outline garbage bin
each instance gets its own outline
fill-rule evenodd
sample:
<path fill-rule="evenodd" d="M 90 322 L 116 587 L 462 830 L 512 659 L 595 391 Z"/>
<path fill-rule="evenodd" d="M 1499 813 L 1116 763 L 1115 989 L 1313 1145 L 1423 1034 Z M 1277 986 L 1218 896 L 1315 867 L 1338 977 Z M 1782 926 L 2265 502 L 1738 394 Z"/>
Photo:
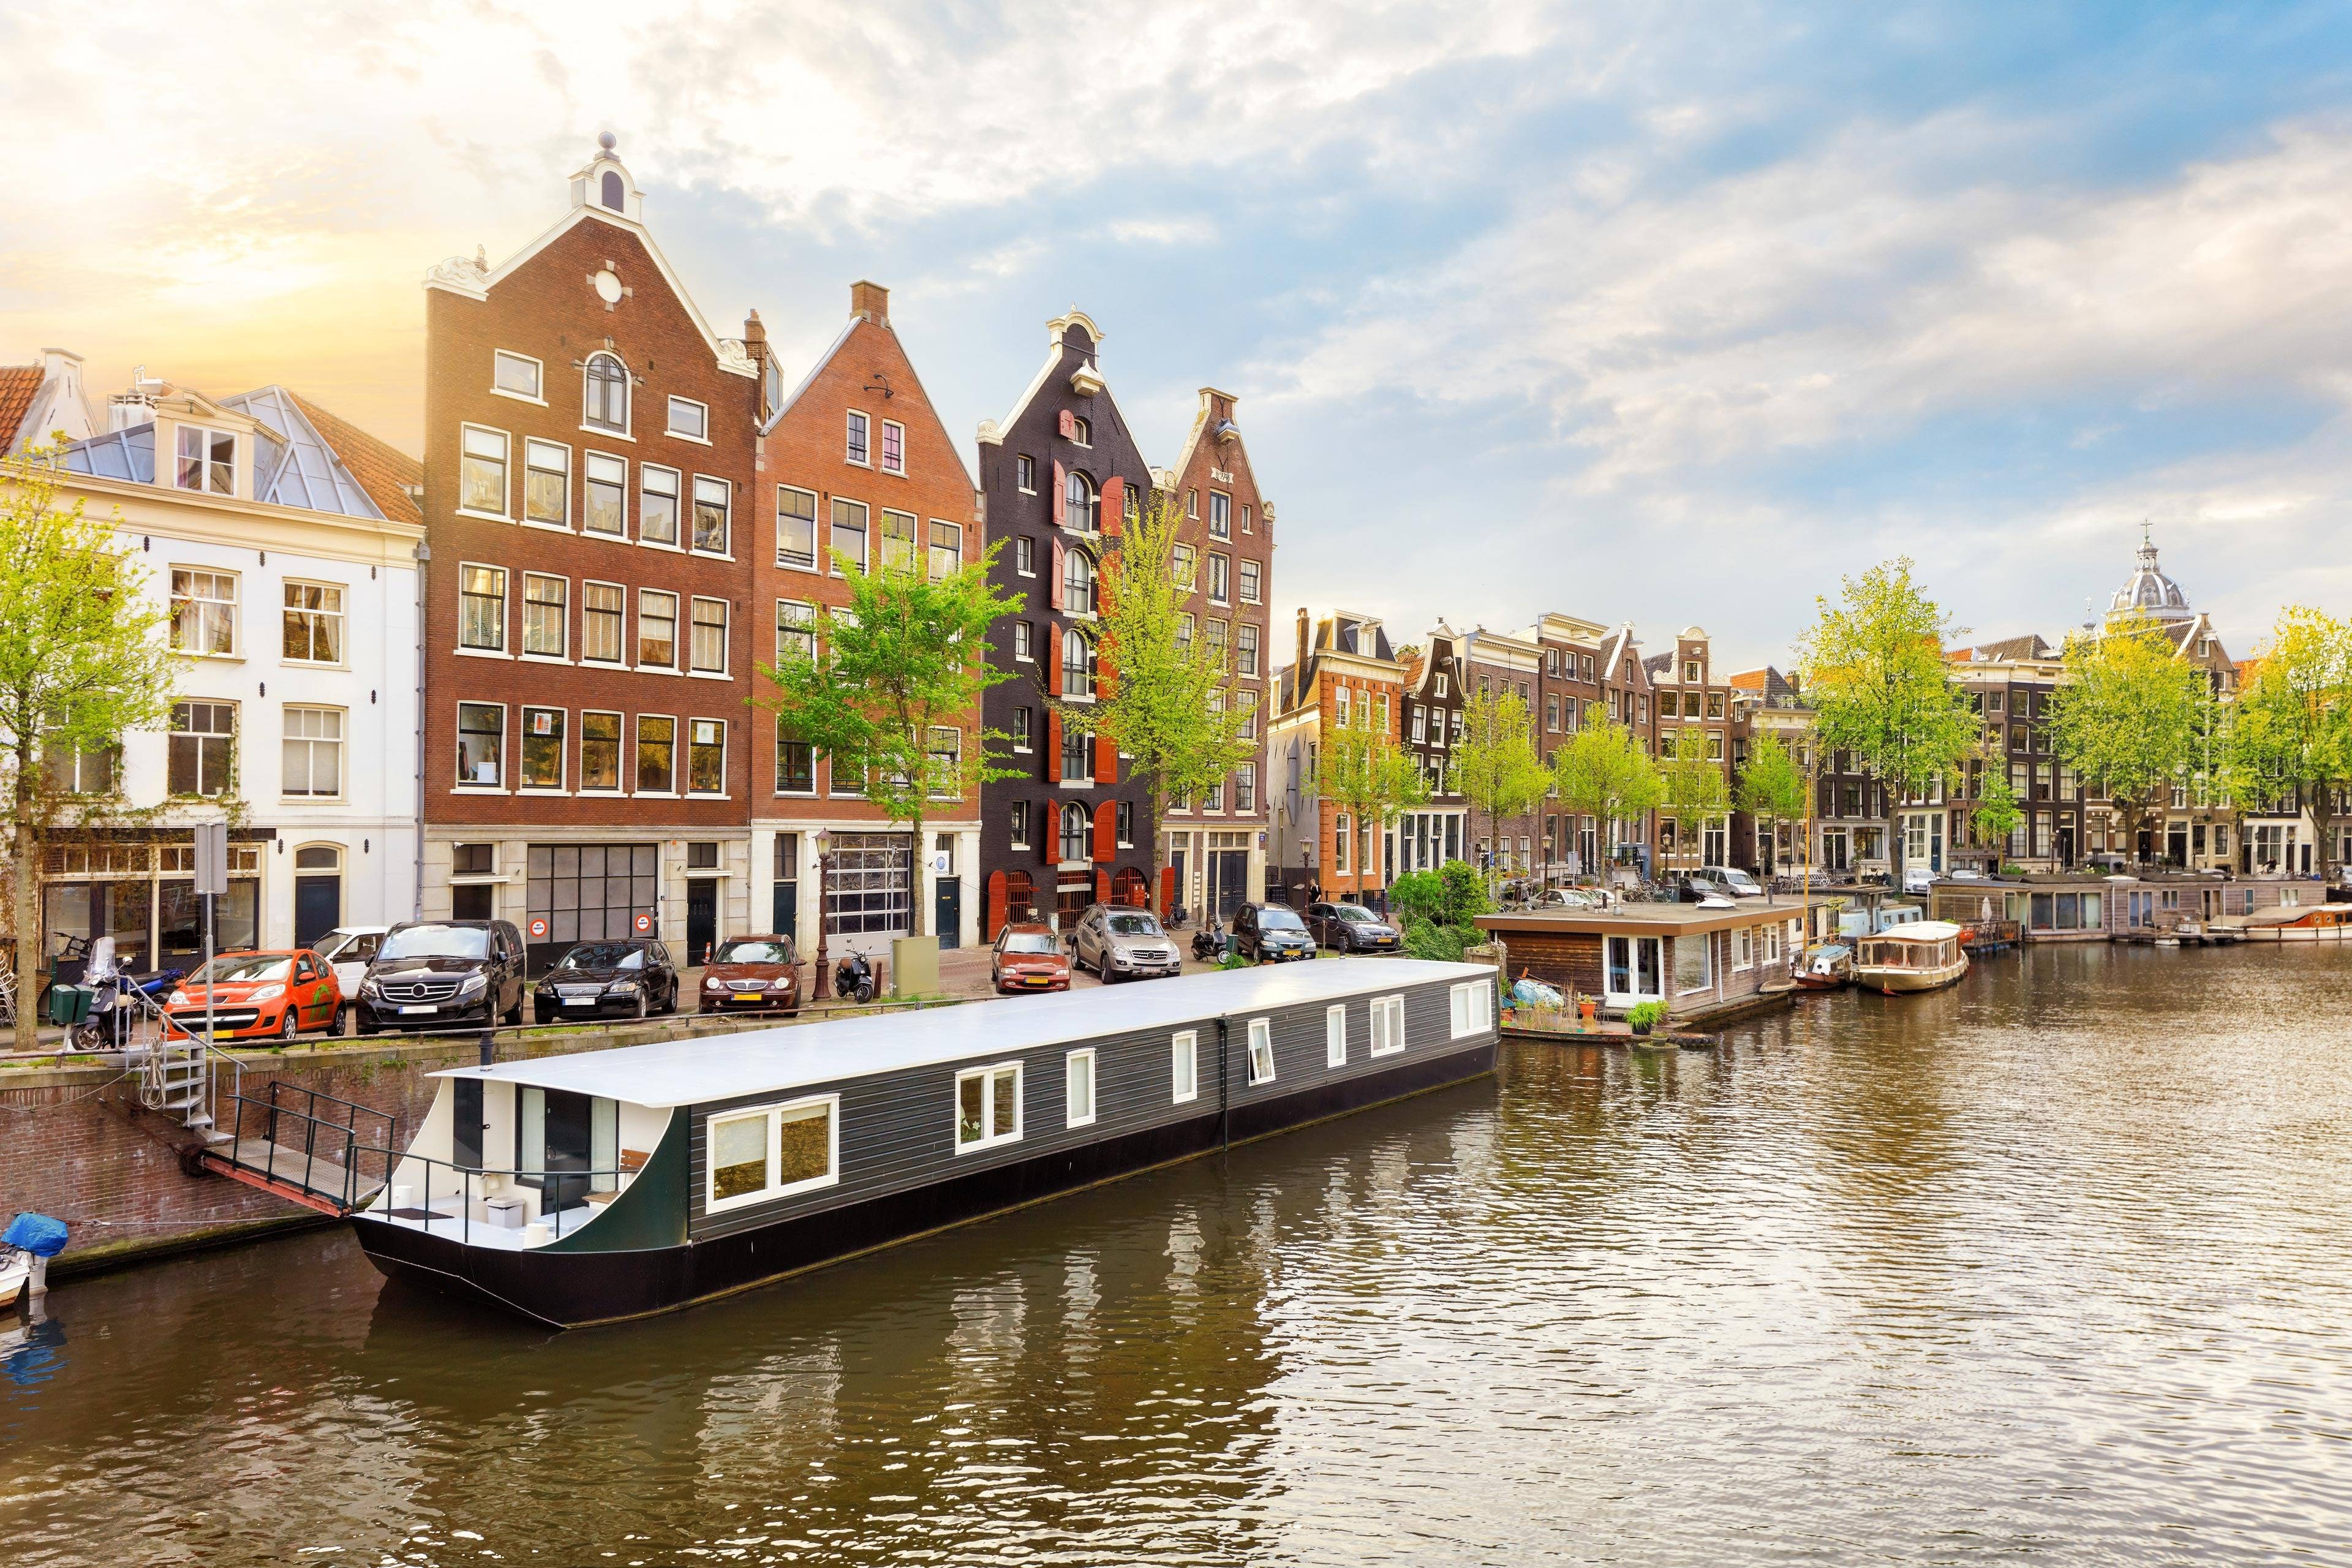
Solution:
<path fill-rule="evenodd" d="M 95 993 L 93 988 L 77 985 L 54 984 L 48 994 L 48 1022 L 58 1026 L 70 1027 L 87 1021 L 91 1012 Z"/>

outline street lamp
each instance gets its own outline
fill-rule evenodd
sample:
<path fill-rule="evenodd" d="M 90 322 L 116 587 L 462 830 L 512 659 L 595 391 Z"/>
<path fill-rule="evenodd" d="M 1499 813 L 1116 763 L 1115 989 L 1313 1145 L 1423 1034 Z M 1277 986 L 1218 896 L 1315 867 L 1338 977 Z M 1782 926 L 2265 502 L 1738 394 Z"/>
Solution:
<path fill-rule="evenodd" d="M 830 836 L 828 828 L 820 827 L 812 837 L 816 851 L 819 885 L 818 931 L 811 991 L 812 1000 L 822 1000 L 826 994 L 828 969 L 826 942 L 829 870 L 830 867 Z"/>

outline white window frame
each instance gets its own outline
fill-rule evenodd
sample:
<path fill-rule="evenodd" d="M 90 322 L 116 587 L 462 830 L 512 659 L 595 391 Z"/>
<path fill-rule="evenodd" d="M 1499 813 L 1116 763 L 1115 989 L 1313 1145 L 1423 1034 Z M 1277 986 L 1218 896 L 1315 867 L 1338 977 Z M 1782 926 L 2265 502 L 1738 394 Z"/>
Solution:
<path fill-rule="evenodd" d="M 1171 1035 L 1171 1103 L 1181 1104 L 1196 1101 L 1199 1094 L 1198 1053 L 1198 1030 L 1183 1030 Z"/>
<path fill-rule="evenodd" d="M 881 422 L 881 438 L 873 449 L 877 467 L 879 472 L 903 477 L 907 473 L 906 459 L 906 427 L 899 422 L 886 419 Z M 898 456 L 895 466 L 888 460 L 887 455 L 894 434 Z"/>
<path fill-rule="evenodd" d="M 165 579 L 169 614 L 167 624 L 167 646 L 173 654 L 183 658 L 235 659 L 243 658 L 241 617 L 242 579 L 240 573 L 208 566 L 176 564 L 167 569 Z M 229 634 L 229 647 L 224 650 L 185 647 L 177 645 L 179 617 L 176 606 L 184 598 L 173 588 L 171 574 L 180 571 L 226 582 L 231 595 L 227 599 L 190 595 L 184 602 L 225 609 Z"/>
<path fill-rule="evenodd" d="M 1326 1010 L 1327 1067 L 1332 1068 L 1344 1068 L 1348 1061 L 1346 1006 L 1343 1003 L 1329 1005 Z"/>
<path fill-rule="evenodd" d="M 522 515 L 520 520 L 523 526 L 570 531 L 572 527 L 572 449 L 568 444 L 528 437 L 524 438 L 524 478 Z M 534 472 L 559 475 L 562 482 L 562 518 L 554 521 L 531 517 L 530 493 L 531 477 Z M 560 463 L 538 460 L 551 457 L 560 457 Z"/>
<path fill-rule="evenodd" d="M 493 395 L 531 404 L 540 406 L 546 406 L 544 393 L 544 363 L 538 358 L 506 350 L 494 350 L 492 384 L 489 389 Z M 499 385 L 499 374 L 502 361 L 530 366 L 534 391 L 528 393 L 520 392 Z"/>
<path fill-rule="evenodd" d="M 707 1156 L 703 1212 L 710 1215 L 838 1184 L 840 1170 L 840 1095 L 829 1094 L 710 1115 L 706 1119 L 706 1150 L 715 1143 L 717 1125 L 758 1117 L 765 1121 L 766 1182 L 761 1189 L 725 1199 L 714 1198 L 717 1163 Z M 786 1120 L 801 1120 L 820 1107 L 828 1121 L 828 1170 L 824 1175 L 779 1184 L 780 1124 Z"/>
<path fill-rule="evenodd" d="M 336 607 L 331 610 L 281 604 L 281 651 L 286 618 L 299 616 L 311 622 L 332 622 L 332 636 L 337 647 L 337 658 L 328 659 L 281 658 L 280 663 L 317 668 L 349 668 L 349 626 L 345 605 L 350 592 L 343 584 L 289 577 L 282 581 L 280 596 L 283 601 L 288 591 L 300 589 L 320 590 L 333 595 Z"/>
<path fill-rule="evenodd" d="M 775 543 L 776 563 L 779 569 L 820 574 L 824 566 L 824 540 L 820 536 L 824 524 L 817 492 L 800 486 L 779 484 L 777 521 Z M 788 560 L 782 540 L 783 514 L 781 504 L 787 492 L 808 499 L 810 510 L 808 522 L 810 536 L 809 560 L 804 563 Z"/>
<path fill-rule="evenodd" d="M 627 714 L 618 710 L 582 709 L 579 713 L 581 722 L 577 735 L 567 739 L 567 753 L 576 748 L 582 760 L 583 776 L 577 794 L 602 796 L 614 796 L 627 794 L 632 776 Z M 585 763 L 586 721 L 591 716 L 615 720 L 614 784 L 609 787 L 588 785 Z M 569 758 L 566 754 L 566 780 L 569 776 Z"/>
<path fill-rule="evenodd" d="M 631 635 L 631 614 L 629 590 L 625 584 L 601 580 L 583 579 L 581 584 L 583 591 L 580 603 L 581 664 L 625 669 L 630 666 Z M 588 651 L 588 591 L 592 588 L 611 588 L 620 593 L 617 657 L 609 659 L 593 655 Z"/>
<path fill-rule="evenodd" d="M 950 1109 L 950 1128 L 958 1155 L 975 1152 L 1020 1142 L 1025 1131 L 1023 1109 L 1025 1064 L 1017 1058 L 961 1070 L 956 1075 L 953 1098 Z M 984 1131 L 980 1138 L 968 1142 L 961 1139 L 960 1122 L 963 1083 L 977 1077 L 984 1081 L 982 1124 Z M 1014 1110 L 1013 1128 L 1010 1133 L 995 1134 L 995 1076 L 1009 1069 L 1014 1075 L 1013 1089 Z"/>
<path fill-rule="evenodd" d="M 509 433 L 494 427 L 470 423 L 461 424 L 458 471 L 458 503 L 456 509 L 458 514 L 500 521 L 511 521 L 513 440 Z M 496 511 L 487 511 L 465 505 L 466 465 L 473 455 L 467 449 L 467 437 L 477 434 L 495 438 L 500 447 L 497 459 L 501 478 L 500 509 Z M 489 460 L 486 453 L 481 460 Z"/>
<path fill-rule="evenodd" d="M 1493 984 L 1483 979 L 1457 983 L 1450 988 L 1449 1005 L 1451 1037 L 1458 1039 L 1492 1028 Z M 1402 1010 L 1400 1006 L 1397 1028 L 1402 1037 Z"/>
<path fill-rule="evenodd" d="M 348 709 L 313 702 L 290 702 L 281 705 L 280 795 L 283 799 L 300 802 L 340 801 L 348 797 L 348 754 L 346 748 L 350 729 Z M 315 760 L 320 748 L 327 747 L 332 750 L 338 788 L 331 794 L 317 791 L 289 792 L 286 787 L 288 773 L 284 762 L 285 748 L 299 745 L 306 749 L 306 771 L 314 781 L 317 773 Z M 296 713 L 332 715 L 336 732 L 331 738 L 294 733 Z"/>
<path fill-rule="evenodd" d="M 1370 1057 L 1378 1058 L 1401 1053 L 1407 1047 L 1404 999 L 1402 994 L 1372 998 L 1370 1005 Z"/>
<path fill-rule="evenodd" d="M 681 595 L 675 592 L 640 586 L 636 591 L 633 629 L 637 634 L 631 641 L 633 668 L 676 674 L 679 668 L 679 611 L 681 607 Z M 643 637 L 644 608 L 649 596 L 667 599 L 670 608 L 669 623 L 672 629 L 669 663 L 661 665 L 646 664 L 643 658 Z"/>
<path fill-rule="evenodd" d="M 580 531 L 594 537 L 626 541 L 628 535 L 629 510 L 627 499 L 630 486 L 629 460 L 617 455 L 583 448 L 579 500 Z M 618 528 L 609 531 L 592 526 L 589 521 L 591 513 L 590 498 L 593 486 L 614 482 L 600 479 L 594 471 L 599 464 L 614 465 L 618 467 Z"/>
<path fill-rule="evenodd" d="M 559 734 L 557 777 L 553 784 L 535 784 L 528 782 L 523 759 L 524 751 L 530 735 L 531 716 L 540 713 L 555 713 L 565 729 L 569 730 L 569 710 L 563 707 L 543 704 L 525 704 L 520 707 L 513 752 L 515 766 L 512 771 L 516 794 L 557 795 L 569 794 L 569 752 L 572 739 L 569 734 Z"/>
<path fill-rule="evenodd" d="M 704 717 L 688 717 L 685 721 L 687 729 L 682 768 L 674 758 L 674 784 L 684 786 L 676 791 L 683 797 L 706 800 L 729 798 L 729 748 L 731 743 L 731 727 L 725 719 Z M 701 790 L 695 787 L 693 780 L 693 753 L 698 743 L 694 737 L 695 725 L 716 724 L 719 731 L 720 788 L 715 791 Z"/>
<path fill-rule="evenodd" d="M 681 520 L 685 536 L 681 542 L 693 553 L 708 559 L 732 561 L 732 482 L 725 478 L 697 473 L 693 477 Z M 714 550 L 706 547 L 696 539 L 698 515 L 704 502 L 706 485 L 715 491 L 720 517 L 722 542 L 720 548 Z"/>
<path fill-rule="evenodd" d="M 189 493 L 232 497 L 236 494 L 236 472 L 238 451 L 243 438 L 236 433 L 189 423 L 174 426 L 173 447 L 171 458 L 172 488 Z M 190 486 L 181 481 L 180 465 L 187 460 L 179 451 L 179 444 L 190 434 L 199 437 L 198 483 Z M 227 483 L 225 488 L 215 484 L 215 468 L 220 465 L 213 455 L 215 442 L 222 440 L 229 442 Z"/>
<path fill-rule="evenodd" d="M 707 679 L 728 679 L 731 666 L 731 600 L 706 595 L 694 595 L 688 600 L 687 667 L 689 674 Z M 708 667 L 698 663 L 699 656 L 693 645 L 704 625 L 694 614 L 697 607 L 715 605 L 721 613 L 718 623 L 719 662 L 716 667 Z"/>
<path fill-rule="evenodd" d="M 1276 1082 L 1276 1066 L 1273 1054 L 1270 1016 L 1260 1016 L 1248 1020 L 1246 1034 L 1246 1056 L 1248 1066 L 1248 1084 L 1253 1087 Z"/>
<path fill-rule="evenodd" d="M 706 446 L 712 445 L 709 436 L 709 405 L 699 401 L 671 394 L 667 399 L 665 435 L 675 439 L 681 439 Z M 679 427 L 677 417 L 681 406 L 693 410 L 701 427 L 698 434 Z"/>
<path fill-rule="evenodd" d="M 1015 537 L 1015 571 L 1017 575 L 1032 578 L 1036 577 L 1034 542 L 1026 535 Z"/>
<path fill-rule="evenodd" d="M 875 434 L 873 418 L 864 410 L 851 408 L 845 410 L 844 442 L 844 461 L 854 466 L 873 468 L 875 462 Z M 857 456 L 850 439 L 852 428 L 863 429 L 865 456 Z"/>
<path fill-rule="evenodd" d="M 1754 928 L 1738 928 L 1733 934 L 1733 972 L 1748 971 L 1754 966 Z"/>
<path fill-rule="evenodd" d="M 664 465 L 640 462 L 638 483 L 639 495 L 637 543 L 646 547 L 682 552 L 690 530 L 690 493 L 683 470 Z M 672 538 L 666 541 L 649 539 L 645 535 L 646 509 L 644 498 L 648 493 L 664 497 L 670 504 Z M 665 490 L 655 487 L 656 475 L 665 479 L 669 488 Z"/>
<path fill-rule="evenodd" d="M 458 564 L 458 638 L 456 650 L 462 654 L 482 657 L 508 657 L 512 616 L 512 580 L 507 567 L 486 563 L 461 561 Z M 465 642 L 467 601 L 466 573 L 473 570 L 482 570 L 495 574 L 499 584 L 498 602 L 497 641 L 488 646 Z"/>
<path fill-rule="evenodd" d="M 522 574 L 522 596 L 518 602 L 520 610 L 519 641 L 516 652 L 519 658 L 537 662 L 570 663 L 570 635 L 572 606 L 569 578 L 559 574 L 525 571 Z M 536 602 L 530 596 L 533 584 L 552 582 L 562 584 L 562 593 L 557 605 L 560 612 L 557 627 L 559 647 L 554 653 L 534 652 L 530 648 L 533 605 Z"/>
<path fill-rule="evenodd" d="M 636 408 L 636 378 L 625 361 L 611 349 L 599 349 L 591 353 L 581 363 L 581 385 L 582 430 L 634 440 L 634 418 Z M 620 369 L 624 417 L 617 426 L 593 423 L 587 417 L 589 373 L 599 359 L 610 359 Z"/>
<path fill-rule="evenodd" d="M 1066 1126 L 1078 1128 L 1094 1124 L 1098 1115 L 1098 1083 L 1096 1049 L 1090 1047 L 1068 1052 L 1066 1058 Z M 1085 1105 L 1082 1112 L 1079 1107 L 1078 1088 L 1081 1075 L 1085 1084 Z"/>

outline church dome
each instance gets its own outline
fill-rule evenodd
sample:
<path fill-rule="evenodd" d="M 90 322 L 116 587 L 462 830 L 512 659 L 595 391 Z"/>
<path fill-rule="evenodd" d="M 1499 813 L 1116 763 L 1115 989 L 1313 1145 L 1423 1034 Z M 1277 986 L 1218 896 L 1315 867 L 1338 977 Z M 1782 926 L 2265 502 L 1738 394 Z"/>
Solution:
<path fill-rule="evenodd" d="M 2137 557 L 2137 567 L 2130 580 L 2111 597 L 2110 616 L 2119 616 L 2136 612 L 2160 623 L 2192 620 L 2195 615 L 2179 584 L 2159 570 L 2157 549 L 2145 534 Z"/>

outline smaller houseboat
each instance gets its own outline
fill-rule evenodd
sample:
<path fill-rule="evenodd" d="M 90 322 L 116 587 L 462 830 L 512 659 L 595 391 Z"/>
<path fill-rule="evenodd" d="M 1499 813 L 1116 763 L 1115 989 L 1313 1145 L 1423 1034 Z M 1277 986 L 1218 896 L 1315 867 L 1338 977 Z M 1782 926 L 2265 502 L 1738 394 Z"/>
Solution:
<path fill-rule="evenodd" d="M 1850 984 L 1854 949 L 1850 944 L 1841 942 L 1815 945 L 1804 953 L 1791 978 L 1798 989 L 1822 991 L 1840 989 Z"/>
<path fill-rule="evenodd" d="M 1913 921 L 1858 941 L 1852 976 L 1855 984 L 1889 994 L 1931 991 L 1955 984 L 1969 971 L 1969 960 L 1961 944 L 1962 929 L 1948 921 Z"/>
<path fill-rule="evenodd" d="M 2248 915 L 2240 925 L 2246 939 L 2258 941 L 2339 942 L 2352 939 L 2352 903 L 2328 903 L 2311 906 L 2284 904 Z"/>

